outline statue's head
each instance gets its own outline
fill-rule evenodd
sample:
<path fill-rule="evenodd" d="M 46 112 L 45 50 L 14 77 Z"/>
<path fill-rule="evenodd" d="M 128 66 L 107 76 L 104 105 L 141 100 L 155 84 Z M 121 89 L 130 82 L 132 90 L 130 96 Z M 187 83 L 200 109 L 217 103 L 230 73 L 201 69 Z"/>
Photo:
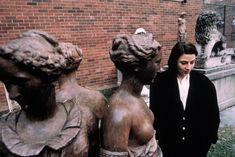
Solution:
<path fill-rule="evenodd" d="M 139 74 L 148 68 L 150 63 L 154 63 L 151 70 L 152 70 L 149 74 L 152 75 L 152 73 L 157 73 L 155 72 L 159 69 L 159 65 L 161 58 L 160 52 L 161 46 L 158 42 L 154 40 L 152 34 L 149 33 L 145 34 L 135 34 L 130 36 L 126 35 L 119 35 L 113 40 L 112 47 L 110 51 L 110 56 L 116 67 L 123 73 L 127 73 L 137 75 L 140 77 L 144 74 Z M 143 75 L 147 76 L 148 74 L 146 73 Z"/>
<path fill-rule="evenodd" d="M 216 28 L 217 29 L 221 28 L 222 25 L 223 27 L 223 20 L 221 16 L 218 12 L 209 10 L 205 10 L 207 11 L 204 11 L 198 16 L 196 24 L 195 33 L 195 38 L 198 43 L 205 44 L 210 40 L 210 36 L 212 32 L 212 29 L 214 32 Z"/>
<path fill-rule="evenodd" d="M 52 36 L 44 32 L 36 30 L 32 30 L 21 34 L 19 38 L 10 41 L 6 44 L 0 46 L 0 56 L 18 65 L 26 68 L 30 71 L 36 72 L 46 76 L 55 77 L 67 71 L 71 71 L 77 68 L 81 60 L 81 58 L 76 57 L 72 54 L 74 50 L 79 51 L 80 53 L 80 49 L 75 46 L 71 49 L 66 47 L 66 43 L 60 43 Z"/>
<path fill-rule="evenodd" d="M 50 35 L 45 32 L 34 30 L 32 30 L 21 34 L 18 38 L 14 39 L 3 45 L 0 45 L 0 79 L 5 85 L 9 93 L 9 97 L 19 103 L 23 110 L 34 110 L 39 109 L 45 104 L 44 102 L 51 94 L 53 86 L 54 88 L 53 82 L 57 80 L 60 75 L 68 71 L 72 71 L 77 68 L 81 60 L 81 55 L 77 58 L 72 55 L 73 51 L 68 51 L 64 46 L 70 44 L 59 43 L 54 37 Z M 75 45 L 72 49 L 81 52 Z"/>
<path fill-rule="evenodd" d="M 80 64 L 82 60 L 82 51 L 78 46 L 68 42 L 60 42 L 58 47 L 59 47 L 60 50 L 64 57 L 65 55 L 68 61 L 69 59 L 68 66 L 69 64 L 71 68 L 65 69 L 64 68 L 63 73 L 70 73 L 76 71 Z"/>

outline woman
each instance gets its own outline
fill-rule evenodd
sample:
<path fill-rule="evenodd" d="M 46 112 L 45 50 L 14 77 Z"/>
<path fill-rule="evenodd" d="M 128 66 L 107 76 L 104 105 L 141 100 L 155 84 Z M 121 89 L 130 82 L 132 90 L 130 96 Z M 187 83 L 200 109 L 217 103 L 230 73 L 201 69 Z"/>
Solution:
<path fill-rule="evenodd" d="M 154 117 L 153 115 L 140 95 L 143 85 L 151 83 L 159 67 L 161 57 L 159 51 L 161 47 L 159 43 L 153 40 L 152 34 L 144 34 L 138 35 L 131 35 L 133 36 L 121 35 L 117 36 L 113 41 L 112 48 L 110 52 L 110 56 L 115 65 L 122 73 L 123 78 L 120 87 L 112 96 L 109 101 L 107 110 L 104 115 L 101 125 L 102 133 L 101 137 L 102 141 L 101 145 L 102 147 L 100 156 L 108 157 L 115 156 L 125 157 L 130 156 L 135 157 L 146 156 L 157 156 L 157 144 L 155 138 L 155 132 L 153 126 Z"/>
<path fill-rule="evenodd" d="M 0 45 L 0 79 L 5 85 L 9 94 L 10 99 L 17 101 L 21 108 L 21 110 L 11 113 L 1 119 L 0 130 L 1 130 L 0 139 L 0 156 L 9 157 L 24 157 L 29 156 L 42 157 L 46 156 L 55 157 L 76 157 L 74 156 L 84 157 L 88 156 L 87 150 L 80 151 L 80 133 L 83 128 L 81 128 L 82 120 L 82 114 L 75 98 L 63 102 L 57 103 L 55 97 L 55 82 L 62 73 L 73 71 L 77 68 L 81 60 L 81 56 L 76 58 L 70 57 L 68 53 L 62 52 L 58 42 L 55 38 L 44 32 L 32 30 L 23 34 L 18 38 L 11 41 L 4 45 Z"/>
<path fill-rule="evenodd" d="M 206 157 L 208 151 L 212 143 L 216 143 L 217 139 L 217 133 L 220 120 L 219 117 L 219 112 L 215 88 L 212 82 L 204 75 L 192 70 L 194 66 L 197 54 L 197 50 L 193 44 L 185 42 L 178 42 L 172 49 L 168 62 L 169 69 L 159 74 L 151 85 L 150 88 L 150 108 L 153 112 L 156 119 L 154 126 L 156 133 L 156 137 L 163 152 L 164 157 Z"/>

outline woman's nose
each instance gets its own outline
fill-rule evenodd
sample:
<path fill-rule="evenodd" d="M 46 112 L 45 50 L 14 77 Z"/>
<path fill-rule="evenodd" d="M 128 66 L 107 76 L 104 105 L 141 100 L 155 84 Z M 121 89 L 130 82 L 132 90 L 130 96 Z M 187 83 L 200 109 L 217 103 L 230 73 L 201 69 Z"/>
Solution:
<path fill-rule="evenodd" d="M 186 67 L 187 70 L 189 70 L 193 67 L 192 66 L 191 64 L 187 64 Z"/>

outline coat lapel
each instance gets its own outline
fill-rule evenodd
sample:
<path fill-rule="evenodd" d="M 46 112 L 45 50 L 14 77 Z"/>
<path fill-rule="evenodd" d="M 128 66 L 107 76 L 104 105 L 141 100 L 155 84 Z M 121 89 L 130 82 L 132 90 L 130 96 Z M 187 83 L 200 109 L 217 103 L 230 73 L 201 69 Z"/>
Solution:
<path fill-rule="evenodd" d="M 191 85 L 189 85 L 188 96 L 186 102 L 186 110 L 185 108 L 186 111 L 190 110 L 191 106 L 189 105 L 193 104 L 191 102 L 193 99 L 193 94 L 194 96 L 193 92 L 194 86 L 193 88 L 194 84 L 194 83 L 193 79 L 194 81 L 194 76 L 190 74 L 190 80 L 189 84 Z"/>
<path fill-rule="evenodd" d="M 171 82 L 175 82 L 173 84 L 173 90 L 172 91 L 175 96 L 174 97 L 174 98 L 177 103 L 175 104 L 179 105 L 176 107 L 183 111 L 184 110 L 182 102 L 180 98 L 179 86 L 178 85 L 177 78 L 175 78 L 174 81 Z"/>

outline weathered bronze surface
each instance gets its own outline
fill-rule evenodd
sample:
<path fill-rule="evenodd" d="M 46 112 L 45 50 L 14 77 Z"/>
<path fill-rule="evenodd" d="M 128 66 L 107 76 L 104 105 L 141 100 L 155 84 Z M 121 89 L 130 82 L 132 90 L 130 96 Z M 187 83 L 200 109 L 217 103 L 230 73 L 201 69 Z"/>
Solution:
<path fill-rule="evenodd" d="M 72 56 L 74 52 L 80 53 L 80 49 L 72 44 L 60 43 L 52 36 L 44 32 L 35 30 L 31 30 L 22 34 L 19 38 L 12 40 L 5 44 L 0 46 L 0 79 L 5 85 L 11 99 L 17 101 L 21 107 L 21 109 L 8 114 L 1 118 L 0 125 L 0 156 L 3 157 L 33 156 L 42 157 L 48 156 L 53 157 L 83 157 L 87 157 L 89 152 L 88 148 L 94 146 L 90 152 L 97 150 L 97 141 L 88 141 L 93 139 L 90 133 L 98 134 L 98 119 L 102 117 L 102 108 L 106 101 L 103 96 L 95 92 L 89 91 L 85 94 L 85 89 L 77 87 L 75 82 L 72 87 L 68 82 L 74 79 L 71 74 L 77 69 L 83 56 L 79 55 L 76 57 Z M 55 85 L 59 78 L 60 90 L 55 92 Z M 75 48 L 76 51 L 70 51 L 70 48 Z M 94 95 L 92 100 L 90 94 Z M 81 97 L 79 93 L 84 93 Z M 89 156 L 95 156 L 90 154 Z"/>
<path fill-rule="evenodd" d="M 148 34 L 138 34 L 130 36 L 126 35 L 119 35 L 113 40 L 112 47 L 110 51 L 110 56 L 116 67 L 122 72 L 123 78 L 119 89 L 114 93 L 109 102 L 101 124 L 102 130 L 102 143 L 101 156 L 140 156 L 157 156 L 157 144 L 155 139 L 153 126 L 154 116 L 140 95 L 143 85 L 151 83 L 159 67 L 161 56 L 159 52 L 161 46 L 158 42 L 154 40 L 152 34 L 146 33 Z"/>

